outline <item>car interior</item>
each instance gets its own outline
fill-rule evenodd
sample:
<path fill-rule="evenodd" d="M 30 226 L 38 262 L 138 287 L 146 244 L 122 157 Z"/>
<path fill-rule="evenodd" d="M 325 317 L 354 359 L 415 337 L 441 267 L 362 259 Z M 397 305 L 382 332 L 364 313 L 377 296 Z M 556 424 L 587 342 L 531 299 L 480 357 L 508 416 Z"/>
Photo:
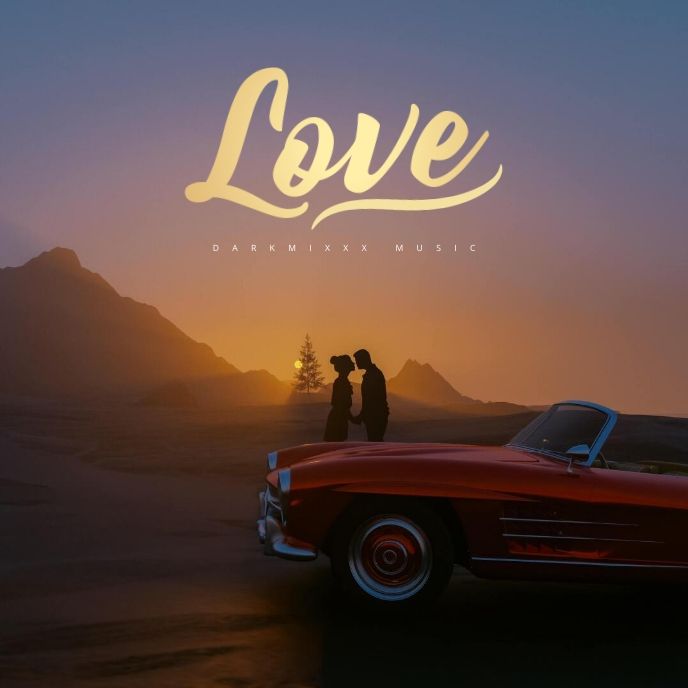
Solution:
<path fill-rule="evenodd" d="M 630 461 L 613 460 L 605 458 L 604 454 L 601 450 L 591 467 L 633 472 L 675 476 L 680 477 L 688 477 L 688 465 L 669 461 L 655 461 L 645 460 L 628 462 Z"/>

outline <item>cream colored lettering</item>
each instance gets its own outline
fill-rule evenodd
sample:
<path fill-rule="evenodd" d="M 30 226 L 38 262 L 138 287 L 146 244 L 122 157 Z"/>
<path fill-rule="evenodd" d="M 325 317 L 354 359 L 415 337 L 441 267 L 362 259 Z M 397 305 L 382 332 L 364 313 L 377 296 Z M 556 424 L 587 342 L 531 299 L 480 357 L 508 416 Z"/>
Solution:
<path fill-rule="evenodd" d="M 330 164 L 336 139 L 328 122 L 319 117 L 308 117 L 297 123 L 289 132 L 273 167 L 273 182 L 282 195 L 291 198 L 302 197 L 314 190 L 319 183 L 344 169 L 344 187 L 353 194 L 360 194 L 370 190 L 385 176 L 406 148 L 417 126 L 420 114 L 419 106 L 412 104 L 405 124 L 390 152 L 376 171 L 370 171 L 380 132 L 380 122 L 366 113 L 359 113 L 354 141 L 346 153 L 336 163 Z M 248 77 L 239 88 L 230 107 L 214 162 L 206 180 L 189 184 L 184 191 L 188 200 L 200 203 L 214 198 L 227 200 L 280 219 L 297 217 L 308 211 L 308 201 L 292 207 L 277 205 L 231 183 L 242 153 L 258 99 L 269 85 L 277 83 L 269 111 L 269 123 L 275 131 L 282 132 L 289 86 L 287 75 L 282 69 L 272 67 L 260 70 Z M 442 111 L 434 116 L 420 132 L 411 154 L 410 173 L 423 186 L 437 188 L 445 185 L 457 177 L 471 162 L 487 141 L 489 134 L 486 130 L 462 158 L 448 171 L 437 176 L 431 174 L 431 164 L 449 160 L 458 154 L 468 139 L 468 127 L 459 114 L 449 111 Z M 420 211 L 447 208 L 468 202 L 486 193 L 496 185 L 502 174 L 501 164 L 492 177 L 479 186 L 457 194 L 435 198 L 361 198 L 337 203 L 322 211 L 312 223 L 312 229 L 327 218 L 339 213 L 355 210 L 379 210 Z M 310 166 L 302 167 L 310 146 L 298 136 L 309 125 L 317 130 L 317 141 Z"/>
<path fill-rule="evenodd" d="M 488 132 L 484 132 L 473 147 L 455 167 L 439 177 L 431 177 L 430 172 L 431 162 L 448 160 L 458 153 L 468 139 L 468 128 L 464 120 L 456 113 L 449 111 L 443 111 L 434 116 L 428 123 L 421 133 L 414 149 L 411 162 L 411 172 L 418 181 L 429 187 L 438 187 L 446 184 L 460 174 L 472 160 L 482 147 L 489 136 Z M 446 140 L 441 140 L 447 132 Z"/>
<path fill-rule="evenodd" d="M 258 98 L 267 86 L 274 81 L 277 85 L 269 113 L 270 124 L 277 131 L 282 131 L 288 88 L 288 80 L 284 71 L 277 68 L 267 68 L 256 72 L 247 78 L 239 88 L 230 108 L 214 163 L 206 181 L 193 183 L 187 186 L 185 190 L 186 198 L 193 202 L 204 202 L 214 198 L 224 199 L 269 215 L 284 218 L 295 217 L 304 213 L 309 205 L 305 202 L 295 208 L 286 208 L 274 205 L 245 190 L 230 184 L 240 157 L 249 127 Z"/>

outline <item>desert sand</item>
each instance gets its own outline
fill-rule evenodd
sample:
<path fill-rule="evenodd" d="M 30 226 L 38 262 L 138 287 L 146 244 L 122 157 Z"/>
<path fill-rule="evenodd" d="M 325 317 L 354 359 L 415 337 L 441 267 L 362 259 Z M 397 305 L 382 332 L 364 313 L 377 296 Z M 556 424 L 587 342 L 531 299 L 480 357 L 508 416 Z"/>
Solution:
<path fill-rule="evenodd" d="M 214 410 L 149 408 L 115 401 L 108 404 L 25 403 L 5 401 L 0 406 L 0 686 L 69 686 L 156 687 L 227 686 L 427 686 L 464 685 L 655 686 L 682 685 L 688 669 L 686 613 L 688 596 L 682 588 L 484 582 L 459 569 L 439 605 L 421 615 L 395 619 L 343 606 L 332 586 L 326 557 L 305 565 L 264 557 L 255 536 L 256 493 L 261 484 L 266 450 L 319 438 L 326 407 L 319 405 Z M 407 419 L 402 414 L 390 426 L 390 439 L 502 441 L 525 421 L 524 417 Z"/>

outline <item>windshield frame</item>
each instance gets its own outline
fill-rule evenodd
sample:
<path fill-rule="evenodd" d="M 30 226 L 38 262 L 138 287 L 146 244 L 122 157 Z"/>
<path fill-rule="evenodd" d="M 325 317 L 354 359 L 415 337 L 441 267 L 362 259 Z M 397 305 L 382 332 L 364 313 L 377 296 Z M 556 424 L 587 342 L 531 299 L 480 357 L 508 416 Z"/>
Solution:
<path fill-rule="evenodd" d="M 589 455 L 585 461 L 578 460 L 563 453 L 522 445 L 511 441 L 504 446 L 537 453 L 569 463 L 573 462 L 580 465 L 590 467 L 594 462 L 612 431 L 617 421 L 618 416 L 617 412 L 609 408 L 593 402 L 577 400 L 568 400 L 556 403 L 531 422 L 534 430 L 541 426 L 560 406 L 578 406 L 592 409 L 606 414 L 606 420 L 597 436 L 590 447 Z M 527 424 L 517 435 L 528 427 Z"/>

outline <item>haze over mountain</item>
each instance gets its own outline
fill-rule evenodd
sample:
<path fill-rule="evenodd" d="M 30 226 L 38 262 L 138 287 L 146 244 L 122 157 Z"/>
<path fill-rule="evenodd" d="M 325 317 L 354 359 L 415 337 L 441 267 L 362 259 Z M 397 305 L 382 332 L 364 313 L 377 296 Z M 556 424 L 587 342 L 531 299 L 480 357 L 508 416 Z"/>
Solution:
<path fill-rule="evenodd" d="M 67 395 L 143 389 L 175 380 L 189 380 L 239 374 L 237 369 L 215 353 L 209 346 L 194 341 L 152 307 L 121 295 L 99 275 L 82 267 L 75 252 L 64 248 L 54 248 L 18 267 L 0 269 L 0 393 L 41 396 Z"/>
<path fill-rule="evenodd" d="M 408 359 L 397 375 L 389 379 L 387 386 L 390 393 L 434 406 L 443 406 L 451 404 L 479 404 L 479 401 L 463 395 L 459 392 L 439 373 L 432 368 L 428 363 L 422 364 L 412 359 Z"/>
<path fill-rule="evenodd" d="M 409 358 L 397 375 L 388 380 L 387 387 L 390 397 L 395 397 L 402 401 L 410 401 L 432 407 L 440 408 L 453 414 L 464 415 L 504 415 L 524 413 L 528 411 L 527 407 L 507 402 L 484 402 L 464 395 L 459 392 L 439 373 L 428 363 L 422 364 L 415 360 Z"/>
<path fill-rule="evenodd" d="M 23 396 L 48 397 L 130 393 L 142 404 L 158 406 L 227 405 L 271 405 L 287 403 L 330 403 L 331 385 L 312 395 L 296 394 L 288 382 L 281 381 L 266 370 L 242 372 L 219 356 L 207 345 L 194 341 L 153 307 L 122 296 L 99 275 L 83 267 L 74 251 L 64 248 L 56 248 L 39 255 L 22 266 L 0 269 L 0 394 Z M 391 412 L 415 414 L 423 410 L 441 407 L 453 414 L 500 414 L 521 412 L 524 408 L 510 404 L 486 404 L 461 394 L 428 364 L 408 360 L 397 375 L 387 380 Z M 360 387 L 355 384 L 355 405 L 360 404 Z"/>

